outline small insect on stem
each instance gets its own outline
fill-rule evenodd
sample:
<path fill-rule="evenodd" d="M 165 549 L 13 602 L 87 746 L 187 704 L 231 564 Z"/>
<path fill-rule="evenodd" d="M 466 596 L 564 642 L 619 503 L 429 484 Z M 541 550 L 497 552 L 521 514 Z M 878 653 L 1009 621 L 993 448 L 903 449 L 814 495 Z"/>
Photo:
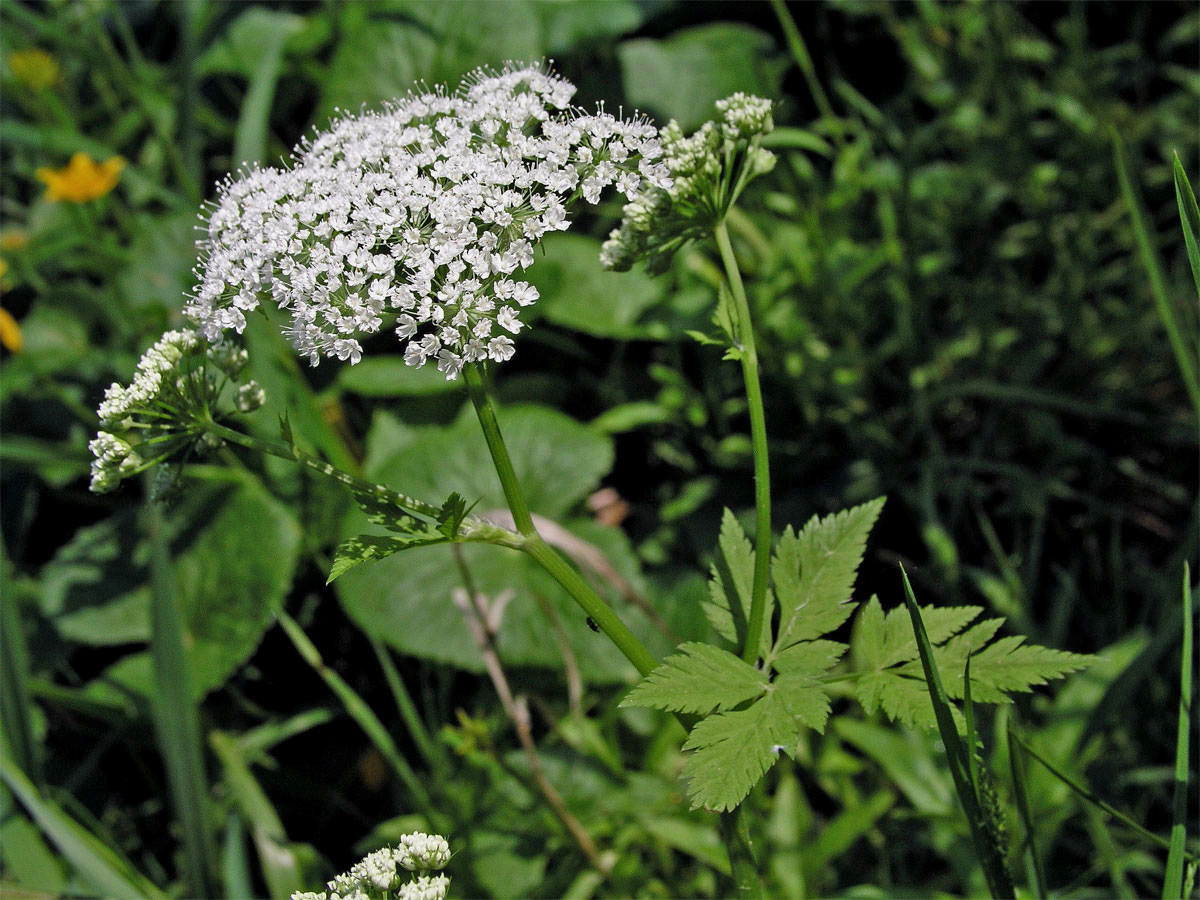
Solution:
<path fill-rule="evenodd" d="M 587 617 L 586 620 L 588 626 L 593 632 L 600 633 L 600 628 L 596 622 L 590 617 Z"/>

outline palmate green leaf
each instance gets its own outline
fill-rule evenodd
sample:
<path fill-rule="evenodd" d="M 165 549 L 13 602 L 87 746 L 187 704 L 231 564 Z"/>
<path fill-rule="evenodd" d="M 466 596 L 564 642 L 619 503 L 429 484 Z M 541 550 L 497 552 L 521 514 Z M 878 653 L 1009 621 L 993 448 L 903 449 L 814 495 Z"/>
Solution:
<path fill-rule="evenodd" d="M 667 658 L 659 667 L 647 675 L 621 702 L 621 706 L 639 706 L 669 711 L 702 714 L 734 707 L 765 692 L 769 684 L 767 675 L 728 651 L 704 643 L 688 642 L 677 648 L 682 652 Z"/>
<path fill-rule="evenodd" d="M 776 656 L 797 642 L 821 637 L 840 626 L 854 610 L 850 601 L 856 573 L 862 559 L 867 538 L 883 506 L 883 497 L 824 518 L 813 517 L 797 535 L 789 526 L 780 539 L 772 565 L 772 576 L 781 609 L 781 617 L 772 656 Z"/>
<path fill-rule="evenodd" d="M 782 751 L 794 756 L 800 727 L 804 724 L 822 731 L 829 713 L 829 699 L 822 685 L 807 675 L 790 673 L 780 676 L 771 684 L 766 695 L 744 710 L 715 713 L 695 725 L 682 749 L 692 752 L 681 774 L 689 781 L 688 792 L 693 807 L 719 811 L 733 810 L 742 801 Z"/>

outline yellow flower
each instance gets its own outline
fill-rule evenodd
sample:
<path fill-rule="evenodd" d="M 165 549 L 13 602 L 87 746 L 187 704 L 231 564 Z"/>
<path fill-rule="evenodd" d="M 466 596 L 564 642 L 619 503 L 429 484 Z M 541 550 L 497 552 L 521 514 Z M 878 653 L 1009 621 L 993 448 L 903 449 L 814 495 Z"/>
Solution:
<path fill-rule="evenodd" d="M 41 91 L 54 86 L 60 81 L 61 71 L 57 58 L 44 50 L 35 48 L 11 53 L 8 58 L 8 66 L 17 79 L 35 91 Z"/>
<path fill-rule="evenodd" d="M 36 169 L 35 176 L 48 186 L 45 194 L 46 200 L 78 203 L 85 203 L 107 194 L 114 188 L 126 161 L 119 156 L 110 158 L 102 163 L 97 163 L 87 153 L 79 152 L 73 155 L 68 165 L 60 171 L 44 167 Z"/>
<path fill-rule="evenodd" d="M 0 345 L 15 353 L 20 353 L 23 348 L 23 335 L 17 322 L 7 310 L 0 308 Z"/>

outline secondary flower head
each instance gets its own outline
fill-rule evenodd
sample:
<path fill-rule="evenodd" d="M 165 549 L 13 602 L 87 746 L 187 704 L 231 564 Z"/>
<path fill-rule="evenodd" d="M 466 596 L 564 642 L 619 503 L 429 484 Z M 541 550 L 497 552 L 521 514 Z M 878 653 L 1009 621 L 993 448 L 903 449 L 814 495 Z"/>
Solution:
<path fill-rule="evenodd" d="M 210 421 L 225 381 L 237 374 L 226 368 L 229 360 L 238 360 L 240 355 L 224 347 L 209 348 L 193 329 L 167 332 L 142 355 L 129 386 L 114 382 L 108 389 L 97 411 L 102 429 L 88 446 L 93 455 L 91 491 L 99 493 L 115 490 L 122 479 L 138 473 L 188 447 L 203 445 L 206 423 Z M 254 398 L 261 389 L 253 382 L 248 383 Z"/>
<path fill-rule="evenodd" d="M 65 168 L 57 170 L 45 167 L 38 168 L 34 175 L 47 186 L 45 199 L 55 202 L 86 203 L 108 194 L 118 183 L 121 172 L 125 165 L 125 160 L 118 155 L 99 164 L 86 153 L 78 152 L 73 155 Z"/>
<path fill-rule="evenodd" d="M 397 898 L 401 900 L 444 900 L 451 879 L 437 872 L 449 862 L 451 855 L 448 844 L 443 836 L 416 833 L 402 835 L 399 846 L 374 851 L 352 866 L 350 870 L 336 876 L 327 883 L 327 890 L 322 892 L 299 892 L 291 894 L 291 900 L 375 900 L 379 898 Z"/>
<path fill-rule="evenodd" d="M 358 362 L 363 339 L 390 325 L 404 346 L 408 365 L 434 364 L 452 380 L 467 362 L 510 359 L 516 349 L 512 338 L 523 326 L 519 312 L 538 298 L 536 289 L 520 277 L 543 234 L 568 228 L 568 211 L 580 199 L 593 204 L 610 184 L 632 199 L 644 183 L 669 186 L 655 127 L 640 119 L 624 120 L 602 111 L 587 114 L 570 106 L 574 86 L 537 66 L 508 67 L 497 73 L 478 69 L 455 91 L 422 89 L 380 111 L 346 116 L 296 149 L 289 168 L 254 169 L 225 182 L 208 217 L 197 288 L 186 309 L 205 338 L 216 341 L 224 331 L 244 329 L 247 313 L 269 300 L 290 319 L 283 329 L 298 351 L 316 365 L 323 356 Z"/>
<path fill-rule="evenodd" d="M 770 101 L 739 92 L 715 104 L 722 117 L 720 124 L 710 121 L 687 137 L 673 119 L 660 133 L 664 165 L 671 176 L 669 185 L 646 184 L 624 208 L 622 222 L 603 245 L 600 259 L 605 268 L 626 272 L 636 261 L 644 261 L 650 272 L 665 271 L 674 253 L 686 242 L 706 235 L 722 220 L 752 179 L 773 169 L 776 156 L 759 146 L 760 138 L 774 129 Z"/>

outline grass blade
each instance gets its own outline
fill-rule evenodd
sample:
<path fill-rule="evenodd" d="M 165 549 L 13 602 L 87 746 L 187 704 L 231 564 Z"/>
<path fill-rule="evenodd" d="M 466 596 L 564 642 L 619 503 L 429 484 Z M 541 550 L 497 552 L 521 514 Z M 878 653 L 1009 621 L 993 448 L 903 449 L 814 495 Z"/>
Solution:
<path fill-rule="evenodd" d="M 164 895 L 115 850 L 97 838 L 54 803 L 44 798 L 8 753 L 0 753 L 0 777 L 59 851 L 75 869 L 81 878 L 100 895 L 119 897 L 160 898 Z"/>
<path fill-rule="evenodd" d="M 1032 866 L 1036 900 L 1044 900 L 1048 895 L 1046 878 L 1043 864 L 1037 847 L 1035 830 L 1027 793 L 1027 777 L 1023 751 L 1016 738 L 1014 721 L 1010 716 L 1007 729 L 1009 760 L 1015 800 L 1025 833 L 1025 843 Z"/>
<path fill-rule="evenodd" d="M 1078 783 L 1061 771 L 1031 746 L 1025 738 L 1015 735 L 1017 742 L 1030 756 L 1083 800 L 1111 816 L 1147 840 L 1169 850 L 1170 842 L 1146 828 L 1130 817 L 1102 799 L 1089 789 Z M 1197 861 L 1200 856 L 1185 849 L 1182 851 L 1189 861 Z"/>
<path fill-rule="evenodd" d="M 1191 351 L 1184 338 L 1185 330 L 1179 321 L 1168 293 L 1160 262 L 1149 231 L 1141 202 L 1128 169 L 1123 143 L 1114 129 L 1112 135 L 1115 164 L 1122 194 L 1129 211 L 1140 256 L 1147 273 L 1158 312 L 1168 336 L 1170 344 L 1190 398 L 1196 411 L 1200 416 L 1200 387 Z"/>
<path fill-rule="evenodd" d="M 1170 844 L 1162 894 L 1164 900 L 1176 900 L 1184 897 L 1183 890 L 1187 811 L 1187 793 L 1189 774 L 1189 729 L 1191 721 L 1192 695 L 1193 614 L 1189 565 L 1185 562 L 1183 584 L 1183 610 L 1184 622 L 1181 658 L 1181 685 L 1174 780 L 1173 821 L 1170 837 Z"/>
<path fill-rule="evenodd" d="M 906 571 L 901 567 L 906 606 L 910 615 L 927 684 L 958 796 L 965 812 L 972 838 L 992 896 L 996 898 L 1015 898 L 1015 888 L 1004 861 L 1002 849 L 993 842 L 987 832 L 985 814 L 971 780 L 971 770 L 966 748 L 957 730 L 952 708 L 933 657 L 933 652 Z"/>
<path fill-rule="evenodd" d="M 1198 295 L 1200 297 L 1200 213 L 1194 193 L 1177 153 L 1173 153 L 1173 172 L 1175 189 L 1186 248 Z"/>
<path fill-rule="evenodd" d="M 294 892 L 304 890 L 305 882 L 301 862 L 287 843 L 287 836 L 278 814 L 253 774 L 236 739 L 220 731 L 213 731 L 209 737 L 209 743 L 221 763 L 231 796 L 241 817 L 250 825 L 261 868 L 272 898 L 287 898 Z M 232 863 L 237 857 L 227 857 L 227 862 Z"/>
<path fill-rule="evenodd" d="M 3 730 L 0 740 L 5 741 L 16 763 L 37 782 L 41 781 L 40 749 L 34 736 L 29 684 L 29 661 L 15 592 L 7 589 L 0 601 L 0 720 Z"/>
<path fill-rule="evenodd" d="M 384 673 L 385 679 L 393 696 L 398 710 L 408 730 L 409 734 L 429 766 L 441 775 L 446 775 L 449 771 L 449 764 L 443 748 L 432 739 L 391 657 L 388 648 L 378 638 L 367 634 L 368 639 Z"/>
<path fill-rule="evenodd" d="M 214 863 L 216 856 L 208 811 L 207 779 L 201 737 L 201 730 L 186 649 L 185 628 L 179 607 L 175 577 L 170 563 L 160 507 L 152 502 L 146 508 L 150 544 L 151 618 L 152 628 L 150 646 L 153 674 L 152 713 L 176 817 L 179 823 L 188 864 L 186 878 L 190 895 L 197 897 L 215 897 Z"/>
<path fill-rule="evenodd" d="M 319 652 L 295 621 L 282 610 L 278 617 L 281 626 L 300 654 L 339 699 L 347 712 L 359 725 L 372 743 L 388 762 L 405 786 L 413 802 L 429 821 L 431 825 L 444 833 L 445 818 L 438 813 L 424 785 L 399 751 L 386 728 L 358 693 L 335 672 L 325 665 Z"/>

